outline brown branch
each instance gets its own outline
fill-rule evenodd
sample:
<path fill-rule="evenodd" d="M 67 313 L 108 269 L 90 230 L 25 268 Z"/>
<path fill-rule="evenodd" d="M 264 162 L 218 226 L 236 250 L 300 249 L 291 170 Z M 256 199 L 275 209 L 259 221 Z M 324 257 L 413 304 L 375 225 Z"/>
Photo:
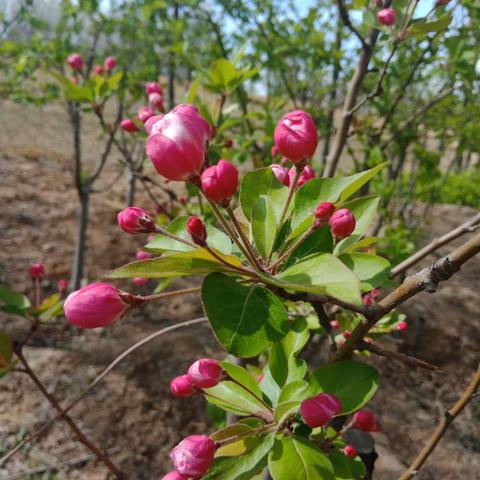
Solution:
<path fill-rule="evenodd" d="M 473 397 L 480 385 L 480 365 L 470 383 L 457 402 L 454 404 L 452 408 L 446 411 L 444 417 L 440 422 L 436 429 L 430 438 L 428 442 L 408 468 L 398 480 L 409 480 L 418 474 L 420 468 L 422 467 L 441 439 L 449 426 L 454 420 L 458 416 Z"/>
<path fill-rule="evenodd" d="M 339 15 L 342 20 L 343 24 L 355 35 L 362 45 L 364 50 L 368 50 L 369 46 L 367 44 L 365 40 L 358 30 L 354 27 L 350 19 L 347 8 L 345 6 L 342 0 L 336 0 L 339 12 Z"/>

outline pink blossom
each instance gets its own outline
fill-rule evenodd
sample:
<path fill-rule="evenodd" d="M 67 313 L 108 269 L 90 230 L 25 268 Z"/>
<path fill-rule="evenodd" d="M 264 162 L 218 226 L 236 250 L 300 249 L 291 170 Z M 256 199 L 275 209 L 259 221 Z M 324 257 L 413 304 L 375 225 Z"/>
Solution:
<path fill-rule="evenodd" d="M 182 375 L 173 379 L 170 384 L 170 389 L 173 395 L 177 397 L 186 397 L 191 396 L 194 392 L 194 386 L 191 377 L 188 375 Z"/>
<path fill-rule="evenodd" d="M 286 186 L 289 186 L 290 182 L 289 172 L 288 168 L 282 166 L 278 164 L 271 164 L 270 166 L 277 179 L 283 184 Z"/>
<path fill-rule="evenodd" d="M 388 26 L 395 24 L 396 18 L 396 13 L 394 9 L 390 8 L 384 8 L 377 13 L 377 18 L 379 22 L 383 25 Z"/>
<path fill-rule="evenodd" d="M 142 286 L 146 285 L 149 281 L 149 279 L 148 278 L 140 277 L 134 277 L 132 280 L 133 284 L 137 286 Z"/>
<path fill-rule="evenodd" d="M 147 95 L 148 96 L 153 93 L 157 93 L 161 95 L 163 95 L 163 90 L 159 82 L 147 82 L 145 85 L 145 91 Z"/>
<path fill-rule="evenodd" d="M 140 131 L 139 130 L 139 129 L 136 125 L 133 120 L 129 119 L 123 119 L 120 124 L 121 128 L 125 131 L 131 133 Z"/>
<path fill-rule="evenodd" d="M 206 245 L 207 232 L 204 224 L 202 220 L 198 217 L 192 215 L 187 222 L 186 228 L 191 237 L 195 244 L 202 246 Z"/>
<path fill-rule="evenodd" d="M 152 258 L 152 254 L 151 253 L 139 250 L 139 251 L 136 252 L 136 259 L 139 260 L 143 260 Z"/>
<path fill-rule="evenodd" d="M 358 410 L 353 416 L 353 422 L 352 426 L 357 429 L 368 432 L 372 432 L 379 431 L 380 429 L 376 419 L 373 413 L 367 410 Z"/>
<path fill-rule="evenodd" d="M 148 96 L 149 100 L 150 105 L 151 105 L 159 110 L 163 110 L 163 99 L 160 93 L 152 93 Z"/>
<path fill-rule="evenodd" d="M 336 397 L 327 393 L 322 393 L 313 397 L 303 401 L 301 404 L 300 409 L 304 422 L 312 428 L 322 427 L 329 423 L 332 418 L 341 412 L 341 403 Z"/>
<path fill-rule="evenodd" d="M 94 67 L 94 71 L 97 75 L 102 76 L 103 74 L 103 67 L 101 65 L 97 65 Z"/>
<path fill-rule="evenodd" d="M 298 189 L 299 188 L 309 181 L 315 178 L 315 174 L 313 170 L 310 165 L 306 164 L 301 173 L 297 182 L 296 188 Z M 296 173 L 296 167 L 291 167 L 288 174 L 289 176 L 289 184 L 293 183 Z"/>
<path fill-rule="evenodd" d="M 335 205 L 330 202 L 323 202 L 316 207 L 315 213 L 315 217 L 314 224 L 315 228 L 320 228 L 327 224 L 329 220 L 333 214 L 335 210 Z"/>
<path fill-rule="evenodd" d="M 334 212 L 329 221 L 329 223 L 331 226 L 333 235 L 338 239 L 342 239 L 347 237 L 351 235 L 355 229 L 356 223 L 355 217 L 350 210 L 344 208 Z"/>
<path fill-rule="evenodd" d="M 238 170 L 231 162 L 221 159 L 216 166 L 214 165 L 206 169 L 201 176 L 201 183 L 202 189 L 207 198 L 215 202 L 222 203 L 228 203 L 232 196 L 236 193 L 238 186 L 238 179 L 239 175 Z"/>
<path fill-rule="evenodd" d="M 214 462 L 215 446 L 213 441 L 210 437 L 203 435 L 192 435 L 184 439 L 174 448 L 170 451 L 170 458 L 177 472 L 183 475 L 196 477 L 203 476 L 209 469 Z"/>
<path fill-rule="evenodd" d="M 67 62 L 69 66 L 73 69 L 78 71 L 82 70 L 83 66 L 83 59 L 81 55 L 77 53 L 72 53 L 74 54 L 69 55 L 67 59 Z"/>
<path fill-rule="evenodd" d="M 108 56 L 105 60 L 104 63 L 105 69 L 108 73 L 109 72 L 116 68 L 117 63 L 115 57 L 111 56 Z"/>
<path fill-rule="evenodd" d="M 155 231 L 155 224 L 152 218 L 148 215 L 146 211 L 138 207 L 128 207 L 118 213 L 117 218 L 118 223 L 121 229 L 127 233 L 131 234 L 142 233 L 151 233 Z"/>
<path fill-rule="evenodd" d="M 147 106 L 144 106 L 139 109 L 137 117 L 141 122 L 145 123 L 147 120 L 155 115 L 153 111 Z"/>
<path fill-rule="evenodd" d="M 31 278 L 42 279 L 45 275 L 45 266 L 41 263 L 33 263 L 29 268 L 29 274 Z"/>
<path fill-rule="evenodd" d="M 210 388 L 216 386 L 220 381 L 223 373 L 223 369 L 217 361 L 213 359 L 200 359 L 193 363 L 188 370 L 188 375 L 191 377 L 193 384 L 199 388 Z"/>

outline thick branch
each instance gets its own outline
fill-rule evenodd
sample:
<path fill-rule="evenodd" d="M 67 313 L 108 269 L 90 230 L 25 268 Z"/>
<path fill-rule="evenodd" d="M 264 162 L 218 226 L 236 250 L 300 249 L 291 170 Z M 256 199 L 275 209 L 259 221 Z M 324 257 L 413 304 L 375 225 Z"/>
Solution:
<path fill-rule="evenodd" d="M 347 10 L 342 0 L 336 0 L 340 16 L 344 25 L 354 34 L 361 43 L 363 48 L 367 51 L 369 47 L 366 43 L 365 40 L 358 30 L 354 27 L 351 21 Z"/>

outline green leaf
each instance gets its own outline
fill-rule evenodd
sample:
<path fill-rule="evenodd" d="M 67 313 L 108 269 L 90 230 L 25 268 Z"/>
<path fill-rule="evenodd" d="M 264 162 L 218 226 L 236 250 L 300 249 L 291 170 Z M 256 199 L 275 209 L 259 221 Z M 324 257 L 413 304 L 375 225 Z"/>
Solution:
<path fill-rule="evenodd" d="M 300 403 L 314 394 L 311 387 L 309 383 L 303 380 L 295 380 L 285 385 L 282 389 L 280 395 L 278 399 L 279 403 L 281 403 L 294 400 Z"/>
<path fill-rule="evenodd" d="M 241 183 L 240 196 L 240 202 L 242 210 L 246 218 L 251 222 L 252 216 L 252 210 L 254 206 L 262 196 L 266 196 L 269 200 L 275 214 L 276 221 L 279 222 L 283 208 L 285 204 L 289 192 L 288 188 L 278 181 L 270 167 L 260 169 L 248 172 L 244 176 Z"/>
<path fill-rule="evenodd" d="M 362 290 L 368 291 L 381 285 L 388 279 L 390 270 L 390 262 L 384 258 L 374 255 L 356 252 L 341 255 L 339 258 L 345 265 L 357 275 L 361 282 L 361 286 Z"/>
<path fill-rule="evenodd" d="M 114 90 L 118 89 L 120 82 L 121 81 L 123 76 L 123 72 L 120 71 L 109 77 L 107 81 L 110 90 Z"/>
<path fill-rule="evenodd" d="M 275 241 L 277 230 L 277 226 L 274 208 L 273 207 L 268 197 L 262 195 L 252 208 L 252 235 L 258 251 L 263 258 L 266 259 L 270 256 Z"/>
<path fill-rule="evenodd" d="M 176 240 L 167 237 L 163 235 L 158 235 L 142 249 L 154 253 L 162 253 L 165 251 L 192 251 L 194 248 Z M 230 255 L 232 251 L 232 243 L 227 235 L 210 224 L 206 224 L 207 236 L 208 245 L 226 255 Z M 165 227 L 167 231 L 185 240 L 191 241 L 191 238 L 187 231 L 186 227 L 189 217 L 183 216 L 174 219 L 170 224 Z"/>
<path fill-rule="evenodd" d="M 336 257 L 328 253 L 320 253 L 306 258 L 293 266 L 280 273 L 274 277 L 266 277 L 265 280 L 275 285 L 288 290 L 315 293 L 326 295 L 351 303 L 361 305 L 359 278 L 350 270 Z"/>
<path fill-rule="evenodd" d="M 439 32 L 444 30 L 448 28 L 452 20 L 452 15 L 448 14 L 439 18 L 438 20 L 431 22 L 414 23 L 408 30 L 411 35 L 418 36 L 422 36 L 428 33 L 435 32 Z"/>
<path fill-rule="evenodd" d="M 156 278 L 191 275 L 204 275 L 213 272 L 226 270 L 225 266 L 221 263 L 206 250 L 199 248 L 193 251 L 187 252 L 177 253 L 151 259 L 142 260 L 130 263 L 118 268 L 107 274 L 108 278 L 132 278 L 136 277 L 151 278 Z M 229 263 L 238 267 L 241 263 L 238 257 L 234 256 L 227 256 L 217 253 L 221 256 Z"/>
<path fill-rule="evenodd" d="M 219 363 L 230 378 L 240 384 L 256 396 L 262 398 L 262 393 L 257 383 L 250 373 L 244 368 L 242 366 L 225 361 Z"/>
<path fill-rule="evenodd" d="M 232 381 L 221 381 L 217 386 L 203 390 L 209 402 L 235 414 L 244 416 L 253 415 L 261 417 L 269 417 L 270 413 L 264 403 L 243 387 Z"/>
<path fill-rule="evenodd" d="M 257 472 L 265 467 L 267 463 L 267 456 L 275 441 L 275 437 L 272 433 L 263 437 L 260 442 L 253 449 L 246 453 L 236 457 L 216 459 L 209 471 L 203 478 L 203 480 L 250 480 Z"/>
<path fill-rule="evenodd" d="M 237 72 L 235 66 L 226 59 L 222 58 L 215 61 L 212 65 L 210 69 L 210 78 L 212 82 L 218 86 L 222 87 L 226 90 L 230 82 L 237 77 Z"/>
<path fill-rule="evenodd" d="M 359 409 L 369 401 L 377 390 L 379 373 L 372 367 L 363 363 L 354 361 L 343 361 L 322 366 L 315 370 L 310 376 L 309 383 L 316 394 L 323 392 L 331 394 L 335 396 L 340 400 L 342 407 L 342 414 L 347 414 Z"/>
<path fill-rule="evenodd" d="M 6 305 L 10 305 L 18 307 L 21 309 L 26 309 L 30 307 L 30 301 L 27 296 L 13 291 L 3 285 L 0 285 L 0 302 Z"/>
<path fill-rule="evenodd" d="M 278 425 L 282 425 L 285 420 L 299 409 L 300 402 L 293 400 L 283 402 L 279 402 L 275 409 L 274 414 L 274 420 Z"/>
<path fill-rule="evenodd" d="M 273 450 L 269 453 L 268 464 L 273 480 L 334 480 L 333 468 L 327 456 L 321 451 L 310 441 L 306 439 L 298 437 L 281 437 L 276 440 Z"/>
<path fill-rule="evenodd" d="M 234 279 L 219 273 L 207 275 L 202 286 L 202 298 L 204 308 L 216 337 L 224 346 L 228 352 L 240 357 L 252 357 L 259 354 L 273 342 L 277 341 L 285 335 L 288 329 L 288 319 L 286 310 L 281 300 L 269 291 L 257 285 L 247 286 L 239 285 Z"/>
<path fill-rule="evenodd" d="M 334 450 L 328 456 L 333 467 L 336 480 L 360 480 L 364 478 L 366 474 L 366 469 L 362 459 L 358 455 L 354 457 L 348 457 L 342 452 L 338 450 Z"/>
<path fill-rule="evenodd" d="M 299 260 L 306 257 L 311 254 L 324 252 L 325 253 L 332 253 L 334 242 L 330 227 L 326 226 L 327 227 L 320 228 L 316 230 L 303 241 L 292 253 L 286 263 L 287 268 Z"/>

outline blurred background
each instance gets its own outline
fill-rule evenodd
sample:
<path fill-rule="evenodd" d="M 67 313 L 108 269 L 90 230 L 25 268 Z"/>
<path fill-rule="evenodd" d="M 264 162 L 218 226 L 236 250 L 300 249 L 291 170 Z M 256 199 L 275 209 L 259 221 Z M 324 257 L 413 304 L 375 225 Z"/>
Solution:
<path fill-rule="evenodd" d="M 209 122 L 221 126 L 211 149 L 212 160 L 228 158 L 245 170 L 281 161 L 271 154 L 275 124 L 286 111 L 299 108 L 309 111 L 318 126 L 320 142 L 312 164 L 318 177 L 324 173 L 348 85 L 359 60 L 362 44 L 340 18 L 336 2 L 321 0 L 189 0 L 0 0 L 0 284 L 34 298 L 28 267 L 35 262 L 45 263 L 42 299 L 57 294 L 59 280 L 68 280 L 71 288 L 100 279 L 111 269 L 132 260 L 146 239 L 123 235 L 116 223 L 116 213 L 127 205 L 142 206 L 165 224 L 179 214 L 205 213 L 196 192 L 158 177 L 144 155 L 145 134 L 136 116 L 143 105 L 155 113 L 167 112 L 179 103 L 194 103 Z M 350 174 L 389 161 L 388 169 L 361 193 L 381 195 L 381 213 L 370 234 L 380 237 L 374 249 L 396 265 L 420 247 L 475 216 L 480 205 L 479 1 L 446 2 L 393 0 L 398 17 L 396 27 L 383 27 L 376 21 L 377 2 L 354 0 L 345 3 L 354 28 L 365 36 L 372 28 L 381 30 L 359 97 L 368 100 L 354 112 L 349 138 L 336 173 Z M 382 383 L 371 407 L 380 417 L 383 431 L 378 435 L 376 479 L 395 479 L 428 437 L 445 408 L 456 399 L 479 359 L 480 261 L 474 258 L 436 296 L 421 295 L 403 306 L 409 328 L 384 340 L 388 348 L 411 354 L 441 367 L 442 374 L 414 370 L 374 358 L 367 359 L 382 372 Z M 185 435 L 210 431 L 221 421 L 200 399 L 182 401 L 169 395 L 168 381 L 197 358 L 224 355 L 206 325 L 154 341 L 127 359 L 71 413 L 79 423 L 134 479 L 158 479 L 168 468 L 168 450 Z M 163 326 L 202 315 L 199 297 L 193 295 L 144 308 L 107 330 L 80 332 L 69 327 L 58 311 L 47 318 L 26 352 L 48 388 L 63 400 L 74 396 L 126 347 Z M 59 422 L 0 468 L 0 479 L 107 479 L 106 467 L 92 460 L 63 423 Z M 477 479 L 480 471 L 480 403 L 476 399 L 453 425 L 418 478 L 423 479 Z M 0 379 L 0 456 L 45 423 L 53 413 L 27 377 L 13 373 Z M 25 317 L 0 311 L 0 328 L 16 339 L 29 326 Z M 125 290 L 146 293 L 169 287 L 164 283 L 136 284 L 117 282 Z M 162 99 L 152 103 L 145 92 L 145 82 L 160 82 Z M 66 60 L 73 52 L 83 56 L 82 72 L 71 69 Z M 138 132 L 123 131 L 120 120 L 129 118 L 140 128 Z M 414 6 L 413 24 L 403 29 L 403 12 Z M 425 266 L 458 244 L 454 242 L 423 261 Z M 175 288 L 199 283 L 197 279 L 174 279 Z M 103 59 L 114 55 L 116 67 L 108 72 Z M 312 357 L 321 363 L 326 352 L 321 347 Z M 387 61 L 388 67 L 380 89 L 377 82 Z"/>

